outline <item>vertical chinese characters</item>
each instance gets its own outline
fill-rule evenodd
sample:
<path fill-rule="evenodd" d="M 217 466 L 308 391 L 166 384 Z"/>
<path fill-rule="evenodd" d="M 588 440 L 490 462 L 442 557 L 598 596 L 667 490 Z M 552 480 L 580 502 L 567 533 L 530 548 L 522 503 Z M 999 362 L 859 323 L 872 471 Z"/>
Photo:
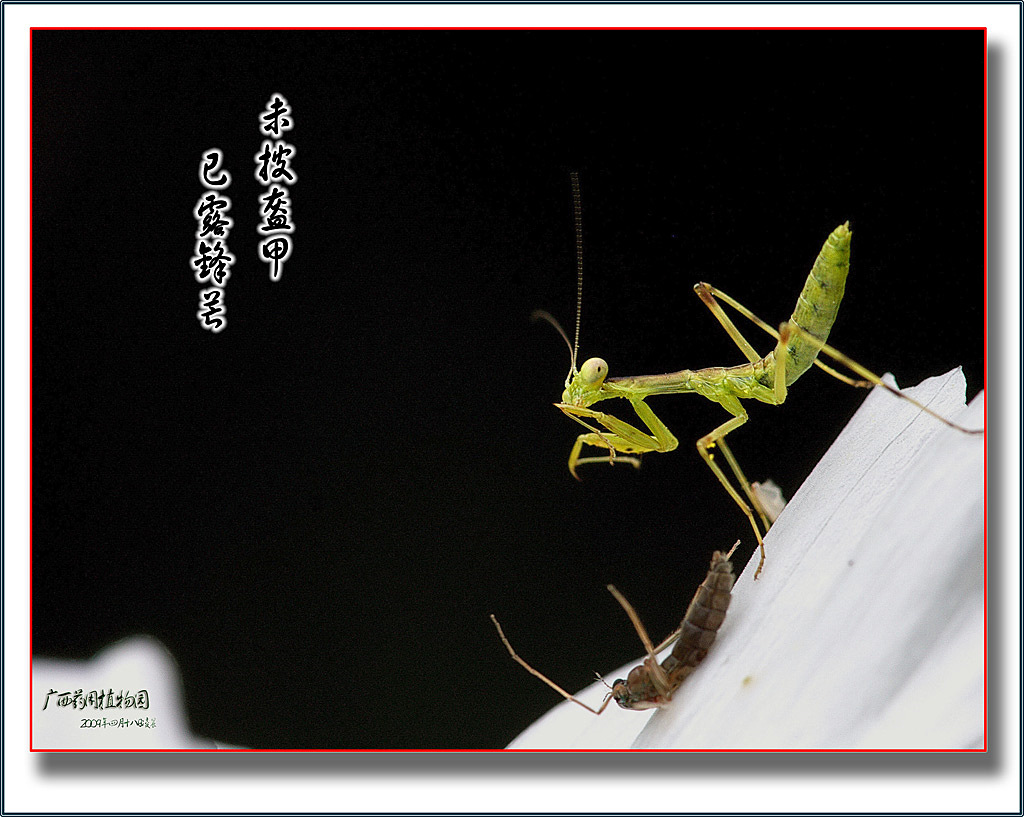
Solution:
<path fill-rule="evenodd" d="M 271 281 L 278 281 L 283 271 L 284 262 L 291 256 L 293 227 L 289 186 L 297 180 L 291 165 L 296 148 L 279 137 L 294 127 L 290 106 L 281 94 L 273 94 L 259 119 L 260 132 L 269 138 L 263 140 L 260 151 L 255 156 L 257 181 L 267 189 L 260 198 L 260 222 L 256 230 L 261 237 L 259 248 L 260 256 L 269 264 Z"/>
<path fill-rule="evenodd" d="M 231 184 L 231 174 L 221 168 L 222 152 L 212 148 L 204 153 L 199 172 L 200 180 L 206 191 L 199 199 L 193 211 L 197 224 L 195 251 L 192 261 L 196 280 L 207 287 L 200 290 L 199 309 L 197 314 L 201 327 L 215 333 L 222 331 L 227 326 L 226 309 L 223 290 L 236 259 L 228 250 L 227 239 L 234 222 L 227 214 L 231 206 L 231 200 L 223 193 Z"/>

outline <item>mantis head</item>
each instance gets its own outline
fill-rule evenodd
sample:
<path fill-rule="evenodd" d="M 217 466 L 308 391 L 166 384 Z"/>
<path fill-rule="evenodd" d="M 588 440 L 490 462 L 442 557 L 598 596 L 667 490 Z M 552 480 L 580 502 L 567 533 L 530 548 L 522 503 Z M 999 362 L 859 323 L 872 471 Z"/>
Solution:
<path fill-rule="evenodd" d="M 587 360 L 578 372 L 573 368 L 566 380 L 566 386 L 561 402 L 577 406 L 586 406 L 595 401 L 587 399 L 600 391 L 608 372 L 608 365 L 604 359 L 595 357 Z"/>
<path fill-rule="evenodd" d="M 577 349 L 572 343 L 563 329 L 556 319 L 545 310 L 536 310 L 531 317 L 535 320 L 546 320 L 556 329 L 566 342 L 570 352 L 570 368 L 565 381 L 565 389 L 562 395 L 562 402 L 573 406 L 586 406 L 595 401 L 587 399 L 600 391 L 608 372 L 608 365 L 604 359 L 596 357 L 586 360 L 579 370 L 576 365 Z"/>

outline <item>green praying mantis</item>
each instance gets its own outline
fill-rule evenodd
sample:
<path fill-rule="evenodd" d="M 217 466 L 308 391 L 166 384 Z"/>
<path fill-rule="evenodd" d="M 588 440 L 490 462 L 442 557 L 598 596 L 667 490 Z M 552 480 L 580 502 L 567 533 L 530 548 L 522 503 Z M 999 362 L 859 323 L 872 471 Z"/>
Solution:
<path fill-rule="evenodd" d="M 748 361 L 731 367 L 712 367 L 645 376 L 608 377 L 609 367 L 604 358 L 590 357 L 577 369 L 582 291 L 582 222 L 578 173 L 572 174 L 577 266 L 577 314 L 575 343 L 571 343 L 558 322 L 544 310 L 533 314 L 553 324 L 570 348 L 571 363 L 558 409 L 588 430 L 576 440 L 569 457 L 569 470 L 578 480 L 577 465 L 595 462 L 627 462 L 639 468 L 639 455 L 650 452 L 666 453 L 678 447 L 678 440 L 645 402 L 650 396 L 695 393 L 721 405 L 732 417 L 696 441 L 698 453 L 751 524 L 761 554 L 754 578 L 759 577 L 765 561 L 764 543 L 755 512 L 767 533 L 770 523 L 762 505 L 724 438 L 745 424 L 749 416 L 741 401 L 751 399 L 773 405 L 785 403 L 788 388 L 814 365 L 851 386 L 866 388 L 880 386 L 949 426 L 968 434 L 983 434 L 985 429 L 971 430 L 955 424 L 883 382 L 881 378 L 826 343 L 842 299 L 849 270 L 852 233 L 847 222 L 835 228 L 824 243 L 808 275 L 791 317 L 777 331 L 729 295 L 704 282 L 694 285 L 694 290 Z M 774 349 L 762 357 L 742 334 L 722 308 L 723 302 L 776 340 Z M 627 399 L 646 430 L 590 406 L 614 398 Z M 817 360 L 822 352 L 861 378 L 851 378 Z M 715 457 L 716 447 L 721 453 L 740 489 L 733 485 Z M 608 450 L 606 456 L 580 457 L 584 445 Z"/>

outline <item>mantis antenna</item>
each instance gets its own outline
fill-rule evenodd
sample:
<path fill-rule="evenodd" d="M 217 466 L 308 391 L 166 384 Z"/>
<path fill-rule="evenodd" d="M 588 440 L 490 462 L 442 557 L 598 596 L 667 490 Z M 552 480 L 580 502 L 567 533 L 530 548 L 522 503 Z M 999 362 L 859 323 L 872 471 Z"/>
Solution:
<path fill-rule="evenodd" d="M 571 342 L 561 325 L 551 314 L 544 310 L 535 310 L 531 316 L 531 320 L 544 320 L 551 324 L 565 341 L 570 350 L 571 362 L 571 367 L 566 380 L 566 387 L 577 372 L 576 364 L 578 351 L 581 316 L 583 276 L 583 253 L 581 200 L 578 173 L 574 171 L 570 174 L 572 186 L 576 247 L 577 283 L 577 293 L 575 339 L 575 343 Z"/>
<path fill-rule="evenodd" d="M 572 355 L 572 365 L 574 372 L 576 369 L 576 359 L 578 351 L 581 315 L 583 279 L 583 245 L 581 199 L 578 172 L 570 173 L 572 187 L 576 246 L 577 280 L 577 294 L 575 340 Z"/>

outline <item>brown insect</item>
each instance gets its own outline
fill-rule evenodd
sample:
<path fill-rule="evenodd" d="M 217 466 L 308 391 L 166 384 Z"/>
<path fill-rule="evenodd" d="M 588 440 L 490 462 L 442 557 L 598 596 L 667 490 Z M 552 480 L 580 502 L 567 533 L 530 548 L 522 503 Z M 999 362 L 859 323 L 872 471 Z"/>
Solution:
<path fill-rule="evenodd" d="M 634 609 L 614 586 L 608 585 L 609 590 L 627 613 L 647 651 L 647 658 L 630 672 L 626 679 L 615 680 L 600 708 L 596 710 L 579 700 L 532 667 L 515 652 L 495 617 L 490 616 L 503 643 L 515 661 L 567 699 L 599 716 L 613 699 L 623 709 L 642 710 L 665 706 L 670 702 L 675 692 L 705 657 L 724 621 L 731 599 L 731 591 L 735 580 L 730 559 L 739 544 L 738 540 L 727 554 L 717 551 L 712 556 L 708 573 L 689 605 L 679 628 L 655 648 Z M 675 642 L 675 646 L 663 663 L 658 664 L 657 653 Z"/>

